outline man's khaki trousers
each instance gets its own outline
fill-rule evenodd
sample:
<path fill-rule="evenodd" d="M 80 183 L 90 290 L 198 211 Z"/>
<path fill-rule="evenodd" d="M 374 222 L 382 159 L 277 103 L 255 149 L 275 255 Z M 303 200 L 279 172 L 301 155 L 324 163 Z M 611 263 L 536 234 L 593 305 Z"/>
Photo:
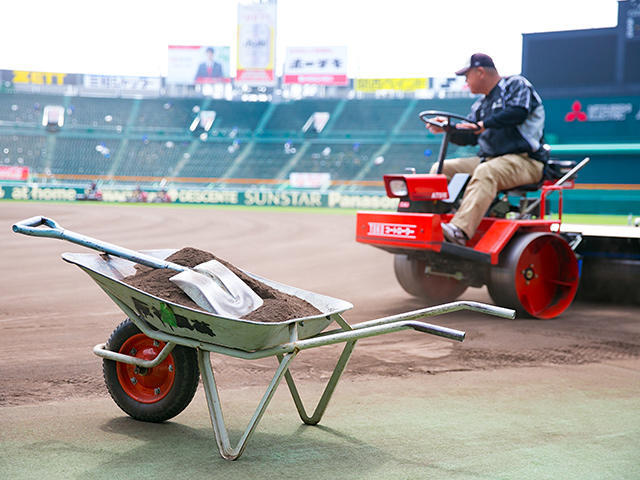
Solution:
<path fill-rule="evenodd" d="M 481 163 L 481 157 L 470 157 L 445 160 L 442 173 L 450 180 L 455 173 L 467 173 L 472 175 L 463 197 L 460 207 L 450 222 L 463 230 L 468 238 L 472 238 L 478 226 L 498 192 L 522 185 L 536 183 L 541 180 L 543 172 L 543 163 L 530 158 L 527 154 L 508 154 L 497 157 L 490 157 Z M 435 173 L 437 169 L 437 163 L 431 167 L 431 173 Z"/>

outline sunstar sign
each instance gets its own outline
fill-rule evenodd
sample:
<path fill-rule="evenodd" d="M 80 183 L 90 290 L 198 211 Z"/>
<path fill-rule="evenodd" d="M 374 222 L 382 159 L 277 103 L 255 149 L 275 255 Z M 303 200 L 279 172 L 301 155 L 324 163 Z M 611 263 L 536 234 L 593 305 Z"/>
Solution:
<path fill-rule="evenodd" d="M 166 192 L 172 203 L 222 205 L 253 206 L 345 208 L 358 209 L 396 209 L 398 204 L 398 198 L 390 198 L 383 194 L 355 194 L 338 192 L 298 191 L 292 190 L 282 191 L 262 189 L 249 189 L 244 191 L 226 190 L 191 189 L 170 189 Z M 0 185 L 0 199 L 52 201 L 76 201 L 79 195 L 84 194 L 84 188 L 74 187 L 50 186 L 32 184 L 28 185 Z M 132 189 L 102 188 L 102 199 L 106 202 L 126 202 L 131 201 Z M 147 202 L 151 203 L 158 200 L 158 192 L 148 191 Z M 396 230 L 399 235 L 404 233 Z"/>

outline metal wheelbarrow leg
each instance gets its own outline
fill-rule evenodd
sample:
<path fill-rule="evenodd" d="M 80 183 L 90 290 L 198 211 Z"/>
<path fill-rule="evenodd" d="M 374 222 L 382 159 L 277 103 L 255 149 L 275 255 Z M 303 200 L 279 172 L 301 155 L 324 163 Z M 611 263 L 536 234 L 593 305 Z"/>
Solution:
<path fill-rule="evenodd" d="M 222 457 L 228 460 L 235 460 L 241 456 L 249 439 L 255 430 L 283 377 L 284 376 L 300 417 L 306 425 L 316 425 L 321 419 L 338 382 L 346 366 L 355 345 L 356 340 L 347 342 L 321 397 L 311 417 L 306 412 L 293 378 L 289 370 L 290 365 L 297 355 L 297 351 L 282 355 L 277 355 L 279 364 L 275 373 L 245 431 L 234 448 L 231 443 L 224 420 L 220 398 L 218 392 L 214 373 L 211 365 L 209 352 L 198 350 L 198 361 L 207 400 L 211 421 L 219 451 Z"/>
<path fill-rule="evenodd" d="M 308 425 L 317 425 L 320 421 L 326 409 L 337 384 L 349 360 L 356 343 L 356 340 L 347 342 L 328 382 L 312 415 L 307 414 L 291 373 L 287 370 L 285 373 L 285 379 L 297 410 L 302 421 Z M 283 358 L 279 354 L 278 358 L 281 363 Z"/>
<path fill-rule="evenodd" d="M 198 350 L 198 361 L 208 405 L 211 421 L 220 454 L 225 460 L 235 460 L 241 456 L 249 439 L 255 430 L 285 373 L 288 374 L 289 365 L 297 355 L 295 351 L 279 357 L 280 363 L 246 429 L 234 448 L 231 443 L 224 420 L 221 403 L 210 359 L 210 353 L 202 350 Z"/>
<path fill-rule="evenodd" d="M 298 353 L 297 349 L 289 353 L 276 355 L 279 363 L 275 373 L 246 428 L 235 447 L 231 444 L 224 420 L 220 398 L 218 392 L 209 352 L 198 349 L 198 361 L 212 424 L 218 449 L 222 457 L 228 460 L 235 460 L 241 456 L 249 439 L 255 430 L 283 377 L 284 376 L 300 417 L 305 424 L 316 425 L 321 419 L 338 382 L 346 366 L 355 345 L 356 341 L 352 340 L 347 342 L 312 416 L 307 415 L 293 378 L 289 370 L 291 364 Z"/>

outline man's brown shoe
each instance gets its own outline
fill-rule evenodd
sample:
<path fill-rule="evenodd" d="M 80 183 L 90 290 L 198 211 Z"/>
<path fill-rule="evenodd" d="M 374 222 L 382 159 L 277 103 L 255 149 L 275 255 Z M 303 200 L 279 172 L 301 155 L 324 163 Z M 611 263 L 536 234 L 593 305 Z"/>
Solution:
<path fill-rule="evenodd" d="M 462 246 L 466 246 L 467 240 L 468 240 L 466 234 L 458 227 L 453 224 L 449 223 L 443 223 L 441 225 L 444 237 L 446 241 Z"/>

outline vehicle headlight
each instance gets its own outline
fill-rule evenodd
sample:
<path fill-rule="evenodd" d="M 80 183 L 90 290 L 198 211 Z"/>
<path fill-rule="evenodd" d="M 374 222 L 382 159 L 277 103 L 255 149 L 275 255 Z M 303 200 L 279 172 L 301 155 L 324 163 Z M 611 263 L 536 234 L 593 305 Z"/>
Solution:
<path fill-rule="evenodd" d="M 408 195 L 408 192 L 406 182 L 402 179 L 394 179 L 389 182 L 389 188 L 392 194 L 399 197 L 403 197 Z"/>

